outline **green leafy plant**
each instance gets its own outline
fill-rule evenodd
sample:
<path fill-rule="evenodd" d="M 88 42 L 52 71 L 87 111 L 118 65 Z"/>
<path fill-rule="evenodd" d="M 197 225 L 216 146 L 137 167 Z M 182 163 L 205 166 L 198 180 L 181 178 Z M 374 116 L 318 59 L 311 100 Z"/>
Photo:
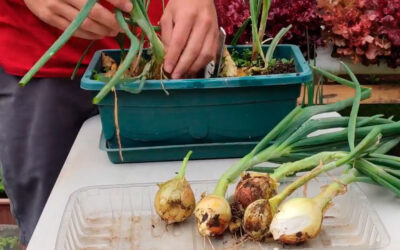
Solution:
<path fill-rule="evenodd" d="M 5 237 L 1 238 L 0 236 L 0 249 L 13 249 L 17 246 L 19 241 L 18 237 L 14 236 L 15 237 Z"/>

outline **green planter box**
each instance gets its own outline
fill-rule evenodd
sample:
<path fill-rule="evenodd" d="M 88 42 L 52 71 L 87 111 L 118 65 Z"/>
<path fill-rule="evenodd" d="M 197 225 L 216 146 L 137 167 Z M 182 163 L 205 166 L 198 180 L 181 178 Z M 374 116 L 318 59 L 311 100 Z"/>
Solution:
<path fill-rule="evenodd" d="M 301 83 L 310 81 L 312 76 L 311 71 L 298 48 L 293 45 L 279 45 L 274 56 L 280 58 L 293 58 L 296 68 L 296 73 L 245 77 L 172 80 L 167 80 L 163 82 L 170 95 L 166 95 L 162 89 L 160 81 L 156 80 L 147 81 L 142 93 L 136 95 L 122 91 L 117 91 L 118 97 L 120 133 L 123 148 L 133 149 L 146 147 L 177 146 L 182 149 L 173 153 L 175 157 L 161 157 L 166 160 L 180 159 L 182 152 L 188 149 L 185 145 L 200 145 L 218 143 L 231 143 L 237 145 L 247 143 L 246 150 L 261 138 L 270 130 L 290 111 L 295 107 L 297 98 L 300 92 Z M 118 147 L 115 133 L 114 116 L 114 99 L 113 94 L 108 94 L 99 104 L 99 108 L 105 141 L 105 149 L 114 149 Z M 105 52 L 118 61 L 120 55 L 119 50 L 104 50 L 96 52 L 81 82 L 81 88 L 97 93 L 104 86 L 104 82 L 93 80 L 93 70 L 101 71 L 101 52 Z M 221 157 L 239 157 L 237 151 L 231 155 L 224 153 Z M 138 83 L 125 83 L 130 88 L 138 88 Z M 209 158 L 201 155 L 193 154 L 193 158 Z M 238 51 L 251 47 L 247 46 L 237 46 Z M 219 158 L 213 154 L 212 158 Z M 141 159 L 137 161 L 146 161 Z"/>

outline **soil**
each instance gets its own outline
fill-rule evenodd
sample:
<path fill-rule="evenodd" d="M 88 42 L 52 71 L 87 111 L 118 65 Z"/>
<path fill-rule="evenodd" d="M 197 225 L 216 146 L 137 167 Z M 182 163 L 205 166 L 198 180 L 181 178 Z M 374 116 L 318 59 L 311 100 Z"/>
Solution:
<path fill-rule="evenodd" d="M 293 63 L 282 63 L 281 61 L 277 61 L 275 65 L 269 67 L 269 74 L 279 74 L 292 73 L 296 73 L 295 66 Z"/>
<path fill-rule="evenodd" d="M 281 60 L 277 59 L 274 65 L 270 65 L 267 72 L 258 73 L 254 73 L 254 75 L 277 74 L 296 73 L 295 65 L 292 61 L 288 62 L 282 62 Z M 104 52 L 102 55 L 102 71 L 105 77 L 112 77 L 115 73 L 118 67 L 116 61 L 106 54 Z M 125 77 L 133 77 L 138 75 L 143 69 L 144 64 L 145 60 L 138 64 L 139 66 L 135 72 L 129 70 L 125 73 Z M 260 57 L 256 63 L 261 69 L 263 64 L 263 63 Z M 194 78 L 202 78 L 204 70 L 200 70 L 199 74 Z"/>

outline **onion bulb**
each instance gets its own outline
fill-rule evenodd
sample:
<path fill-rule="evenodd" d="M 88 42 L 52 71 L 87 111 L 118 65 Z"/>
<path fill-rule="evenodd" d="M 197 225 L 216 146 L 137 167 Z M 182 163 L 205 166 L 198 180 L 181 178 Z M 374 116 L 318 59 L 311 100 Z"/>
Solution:
<path fill-rule="evenodd" d="M 234 197 L 235 202 L 239 202 L 244 210 L 249 205 L 255 201 L 259 199 L 268 199 L 272 197 L 272 196 L 276 194 L 276 184 L 272 184 L 276 181 L 270 178 L 268 174 L 256 173 L 247 173 L 242 176 L 242 178 L 237 185 L 235 190 Z"/>
<path fill-rule="evenodd" d="M 239 202 L 235 202 L 235 201 L 230 204 L 232 217 L 228 228 L 231 233 L 235 233 L 239 231 L 242 227 L 242 222 L 244 214 L 244 210 Z"/>
<path fill-rule="evenodd" d="M 230 206 L 228 202 L 225 198 L 218 195 L 209 195 L 202 198 L 196 206 L 195 213 L 196 220 L 199 233 L 203 236 L 215 236 L 223 234 L 229 225 L 232 217 L 231 212 Z"/>
<path fill-rule="evenodd" d="M 346 185 L 357 180 L 358 171 L 354 168 L 343 174 L 337 181 L 336 181 L 325 187 L 321 193 L 312 198 L 294 198 L 282 204 L 277 212 L 274 216 L 270 226 L 270 231 L 272 234 L 274 239 L 287 244 L 298 244 L 316 237 L 320 232 L 323 220 L 323 215 L 328 208 L 333 198 L 340 194 L 344 194 L 346 191 Z"/>
<path fill-rule="evenodd" d="M 246 209 L 244 214 L 243 223 L 243 227 L 245 232 L 251 237 L 255 240 L 260 241 L 268 235 L 269 231 L 269 226 L 272 220 L 273 215 L 271 212 L 269 201 L 266 199 L 260 199 L 251 203 Z"/>
<path fill-rule="evenodd" d="M 155 196 L 154 203 L 155 209 L 158 215 L 168 224 L 178 223 L 186 220 L 193 213 L 195 206 L 195 198 L 193 192 L 189 183 L 184 176 L 186 166 L 192 151 L 190 151 L 186 156 L 183 163 L 180 171 L 176 177 L 164 183 L 158 185 L 159 189 Z"/>
<path fill-rule="evenodd" d="M 279 209 L 272 220 L 270 227 L 270 230 L 274 239 L 287 244 L 296 244 L 304 242 L 317 236 L 321 229 L 323 214 L 319 205 L 313 199 L 307 198 L 294 198 L 284 203 Z"/>

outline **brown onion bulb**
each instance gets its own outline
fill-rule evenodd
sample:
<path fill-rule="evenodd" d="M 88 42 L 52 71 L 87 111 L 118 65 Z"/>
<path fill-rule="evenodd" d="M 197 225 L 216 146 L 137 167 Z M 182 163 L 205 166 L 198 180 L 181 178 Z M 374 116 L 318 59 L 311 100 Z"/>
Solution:
<path fill-rule="evenodd" d="M 168 224 L 183 222 L 185 220 L 193 213 L 195 206 L 195 198 L 193 192 L 189 183 L 184 176 L 187 163 L 192 152 L 193 151 L 189 151 L 184 160 L 180 171 L 176 177 L 164 183 L 158 185 L 159 189 L 156 194 L 154 201 L 155 210 L 160 217 Z"/>
<path fill-rule="evenodd" d="M 202 236 L 215 236 L 223 234 L 229 225 L 231 221 L 231 211 L 230 206 L 227 200 L 221 196 L 213 195 L 204 196 L 196 206 L 194 214 L 196 218 L 198 230 Z"/>
<path fill-rule="evenodd" d="M 159 184 L 159 189 L 155 197 L 154 203 L 157 214 L 168 224 L 183 222 L 185 220 L 192 214 L 195 207 L 195 198 L 192 190 L 189 184 L 185 178 L 181 179 L 173 179 L 162 184 Z"/>
<path fill-rule="evenodd" d="M 239 202 L 245 210 L 252 202 L 261 199 L 268 199 L 272 197 L 272 196 L 276 194 L 276 185 L 274 180 L 270 178 L 268 174 L 254 173 L 247 173 L 242 176 L 242 178 L 237 185 L 235 190 L 234 197 L 235 202 Z"/>
<path fill-rule="evenodd" d="M 268 199 L 259 199 L 250 204 L 246 209 L 244 215 L 243 222 L 243 226 L 244 230 L 249 236 L 255 240 L 260 241 L 264 239 L 268 235 L 269 231 L 269 227 L 273 217 Z"/>

